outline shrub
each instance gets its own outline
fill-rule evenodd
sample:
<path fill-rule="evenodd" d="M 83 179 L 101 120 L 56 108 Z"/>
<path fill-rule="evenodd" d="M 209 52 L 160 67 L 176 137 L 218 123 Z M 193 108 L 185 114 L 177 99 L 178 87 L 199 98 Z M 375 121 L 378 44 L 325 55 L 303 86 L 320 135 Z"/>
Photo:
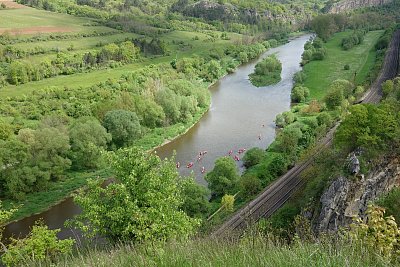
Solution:
<path fill-rule="evenodd" d="M 262 149 L 258 148 L 251 148 L 251 149 L 247 151 L 243 158 L 244 166 L 247 168 L 249 168 L 257 164 L 261 161 L 265 154 L 265 153 Z"/>

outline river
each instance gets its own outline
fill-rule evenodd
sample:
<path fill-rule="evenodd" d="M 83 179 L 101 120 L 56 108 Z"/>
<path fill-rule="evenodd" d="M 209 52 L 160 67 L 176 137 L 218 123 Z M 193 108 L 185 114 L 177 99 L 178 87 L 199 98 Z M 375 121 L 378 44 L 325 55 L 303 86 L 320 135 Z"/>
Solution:
<path fill-rule="evenodd" d="M 201 173 L 202 166 L 206 172 L 212 169 L 215 159 L 227 155 L 231 149 L 234 155 L 243 156 L 236 151 L 243 148 L 248 149 L 254 147 L 266 148 L 275 138 L 275 127 L 274 120 L 276 115 L 290 109 L 290 92 L 293 85 L 293 74 L 300 70 L 300 63 L 304 45 L 311 35 L 303 35 L 281 46 L 269 50 L 257 60 L 241 66 L 233 73 L 226 76 L 210 87 L 212 98 L 212 103 L 209 111 L 203 116 L 201 120 L 184 135 L 156 150 L 157 154 L 162 158 L 171 156 L 176 150 L 176 161 L 181 163 L 179 170 L 182 175 L 187 175 L 193 172 L 198 182 L 206 185 L 204 178 L 205 173 Z M 73 237 L 80 237 L 80 234 L 64 227 L 64 222 L 81 211 L 73 202 L 70 197 L 57 205 L 40 214 L 31 216 L 10 224 L 6 226 L 4 236 L 25 236 L 34 222 L 41 217 L 50 229 L 62 228 L 58 236 L 62 238 Z M 253 72 L 256 63 L 271 54 L 275 54 L 282 63 L 282 79 L 278 84 L 259 88 L 253 86 L 248 79 L 248 75 Z M 200 151 L 208 151 L 199 162 L 197 158 Z M 193 168 L 185 168 L 190 161 L 194 163 Z M 238 167 L 241 168 L 241 162 L 237 161 Z"/>

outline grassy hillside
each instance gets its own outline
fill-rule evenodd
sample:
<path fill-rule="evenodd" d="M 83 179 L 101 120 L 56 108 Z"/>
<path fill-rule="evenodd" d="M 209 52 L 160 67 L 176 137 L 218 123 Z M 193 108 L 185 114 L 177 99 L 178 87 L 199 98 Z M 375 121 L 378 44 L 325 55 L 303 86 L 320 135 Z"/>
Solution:
<path fill-rule="evenodd" d="M 37 27 L 51 27 L 55 28 L 58 27 L 67 32 L 87 32 L 89 27 L 93 31 L 108 31 L 112 30 L 103 26 L 89 26 L 92 25 L 97 25 L 96 21 L 90 18 L 76 17 L 65 14 L 60 14 L 47 11 L 39 10 L 29 7 L 24 8 L 0 10 L 0 32 L 18 30 L 23 32 L 26 28 Z"/>
<path fill-rule="evenodd" d="M 343 50 L 340 44 L 343 38 L 351 34 L 351 32 L 343 32 L 335 34 L 333 38 L 329 40 L 326 44 L 327 55 L 325 59 L 321 61 L 313 61 L 304 66 L 304 71 L 307 76 L 304 85 L 310 89 L 310 98 L 322 99 L 326 92 L 325 91 L 334 80 L 341 79 L 345 79 L 350 81 L 354 81 L 354 74 L 357 73 L 355 80 L 357 82 L 363 82 L 374 65 L 375 51 L 374 47 L 378 39 L 383 33 L 383 31 L 372 31 L 367 33 L 362 44 L 356 46 L 349 50 Z M 350 69 L 345 71 L 344 67 L 345 65 L 349 65 Z"/>
<path fill-rule="evenodd" d="M 344 266 L 358 267 L 375 266 L 387 267 L 394 266 L 382 258 L 377 258 L 372 251 L 362 247 L 354 246 L 350 244 L 342 244 L 332 245 L 326 242 L 317 244 L 301 243 L 290 245 L 286 245 L 279 242 L 274 242 L 262 237 L 249 237 L 237 241 L 198 239 L 191 241 L 173 242 L 165 245 L 149 244 L 127 246 L 121 245 L 105 251 L 95 249 L 87 251 L 83 250 L 74 257 L 68 257 L 51 266 L 102 266 L 106 267 L 151 266 L 163 267 L 208 266 L 235 266 L 240 267 L 245 266 L 292 267 L 315 266 L 343 267 Z M 49 264 L 27 262 L 25 266 L 50 266 Z"/>

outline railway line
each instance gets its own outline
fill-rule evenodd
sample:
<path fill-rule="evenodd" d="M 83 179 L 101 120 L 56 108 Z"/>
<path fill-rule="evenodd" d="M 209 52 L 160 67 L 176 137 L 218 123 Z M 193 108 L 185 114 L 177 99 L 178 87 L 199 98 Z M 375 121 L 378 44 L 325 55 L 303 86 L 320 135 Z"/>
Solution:
<path fill-rule="evenodd" d="M 312 164 L 317 156 L 327 147 L 332 143 L 334 134 L 339 124 L 336 124 L 318 144 L 313 155 L 296 165 L 285 174 L 279 178 L 262 192 L 252 201 L 238 211 L 217 229 L 212 234 L 213 237 L 225 236 L 244 229 L 255 222 L 262 218 L 268 218 L 288 200 L 292 194 L 304 184 L 304 182 L 299 175 Z M 382 90 L 381 86 L 383 82 L 389 79 L 393 79 L 399 73 L 399 64 L 400 30 L 397 30 L 393 36 L 387 51 L 381 71 L 378 77 L 360 102 L 363 103 L 379 103 L 382 97 Z"/>

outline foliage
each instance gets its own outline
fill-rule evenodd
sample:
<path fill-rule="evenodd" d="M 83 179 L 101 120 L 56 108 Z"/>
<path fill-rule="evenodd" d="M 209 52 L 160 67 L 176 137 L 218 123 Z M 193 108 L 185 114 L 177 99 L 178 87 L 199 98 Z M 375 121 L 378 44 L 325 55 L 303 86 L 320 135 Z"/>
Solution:
<path fill-rule="evenodd" d="M 100 153 L 99 149 L 106 149 L 108 144 L 111 140 L 111 134 L 107 133 L 106 129 L 94 118 L 87 117 L 89 118 L 82 118 L 74 123 L 71 127 L 69 131 L 71 145 L 72 159 L 72 163 L 75 168 L 80 169 L 90 168 L 94 168 L 98 166 L 100 157 Z"/>
<path fill-rule="evenodd" d="M 71 162 L 67 156 L 70 147 L 68 134 L 62 128 L 51 127 L 44 125 L 36 130 L 26 129 L 21 129 L 16 137 L 13 137 L 6 140 L 0 140 L 0 165 L 6 167 L 0 174 L 0 186 L 2 194 L 15 199 L 23 199 L 27 193 L 46 188 L 49 182 L 61 179 L 65 170 L 69 169 Z"/>
<path fill-rule="evenodd" d="M 240 192 L 242 196 L 247 197 L 256 195 L 259 192 L 263 189 L 261 181 L 257 176 L 250 174 L 246 174 L 241 177 L 239 182 Z"/>
<path fill-rule="evenodd" d="M 275 119 L 275 123 L 277 127 L 281 127 L 282 128 L 285 126 L 290 124 L 294 122 L 296 118 L 292 111 L 287 111 L 277 115 Z"/>
<path fill-rule="evenodd" d="M 383 149 L 390 146 L 391 142 L 396 138 L 398 138 L 398 130 L 400 126 L 398 115 L 393 112 L 394 106 L 389 104 L 376 106 L 369 104 L 363 104 L 361 105 L 356 105 L 350 108 L 350 113 L 341 124 L 336 132 L 335 143 L 340 147 L 345 147 L 350 150 L 360 147 L 367 150 L 376 150 Z"/>
<path fill-rule="evenodd" d="M 60 259 L 55 266 L 69 266 L 73 267 L 92 266 L 107 266 L 111 267 L 124 266 L 190 266 L 197 267 L 210 265 L 215 266 L 272 266 L 289 266 L 293 267 L 312 266 L 322 266 L 341 267 L 346 265 L 376 267 L 395 267 L 396 263 L 391 263 L 381 257 L 376 257 L 375 251 L 369 249 L 365 246 L 357 246 L 352 243 L 342 241 L 334 242 L 334 238 L 322 239 L 315 243 L 295 242 L 289 244 L 283 239 L 271 234 L 265 235 L 256 229 L 253 234 L 246 233 L 243 237 L 237 240 L 230 240 L 203 238 L 197 238 L 193 240 L 170 242 L 160 244 L 147 242 L 143 244 L 121 244 L 103 249 L 91 249 L 78 252 L 80 257 L 69 256 Z M 28 262 L 29 266 L 49 266 L 52 265 L 35 262 Z"/>
<path fill-rule="evenodd" d="M 139 119 L 136 114 L 136 113 L 124 110 L 113 110 L 106 113 L 104 119 L 104 126 L 111 135 L 113 143 L 118 147 L 126 146 L 133 143 L 136 139 L 140 137 L 141 133 L 141 128 L 140 124 Z"/>
<path fill-rule="evenodd" d="M 355 31 L 353 34 L 347 37 L 342 39 L 342 41 L 341 45 L 344 50 L 348 50 L 352 48 L 357 45 L 361 44 L 363 42 L 366 31 Z"/>
<path fill-rule="evenodd" d="M 2 203 L 0 200 L 0 245 L 4 245 L 1 243 L 3 239 L 3 225 L 9 221 L 12 216 L 16 211 L 16 209 L 7 210 L 3 209 Z M 2 247 L 2 250 L 0 250 L 1 252 L 3 249 Z"/>
<path fill-rule="evenodd" d="M 233 195 L 228 195 L 226 194 L 222 197 L 221 202 L 221 206 L 223 206 L 226 211 L 232 212 L 234 210 L 234 206 L 235 198 Z"/>
<path fill-rule="evenodd" d="M 215 160 L 215 165 L 212 171 L 208 172 L 206 176 L 205 175 L 205 179 L 208 183 L 208 186 L 212 193 L 212 197 L 221 197 L 226 194 L 233 193 L 239 178 L 237 167 L 235 161 L 230 157 L 222 157 Z"/>
<path fill-rule="evenodd" d="M 181 207 L 184 212 L 191 217 L 203 218 L 209 212 L 210 208 L 210 204 L 208 200 L 209 190 L 205 187 L 199 184 L 192 178 L 185 178 L 180 181 L 180 186 L 182 187 L 181 192 L 182 192 L 183 202 Z"/>
<path fill-rule="evenodd" d="M 308 88 L 303 86 L 297 86 L 293 88 L 291 94 L 291 98 L 292 102 L 298 103 L 303 102 L 305 102 L 306 98 L 308 97 L 310 93 Z"/>
<path fill-rule="evenodd" d="M 350 227 L 349 237 L 356 242 L 361 242 L 375 251 L 379 254 L 388 259 L 392 258 L 396 259 L 400 254 L 400 231 L 393 216 L 384 217 L 385 209 L 376 206 L 369 205 L 366 213 L 368 219 L 365 223 L 360 219 L 356 219 L 354 223 Z"/>
<path fill-rule="evenodd" d="M 8 266 L 15 266 L 28 261 L 34 261 L 53 260 L 61 254 L 68 254 L 72 252 L 72 247 L 76 240 L 70 239 L 58 240 L 57 236 L 56 236 L 60 229 L 50 230 L 48 228 L 44 223 L 39 221 L 32 228 L 32 230 L 26 238 L 20 239 L 12 239 L 5 252 L 2 256 L 2 262 Z"/>
<path fill-rule="evenodd" d="M 275 55 L 271 55 L 266 58 L 257 64 L 255 67 L 254 73 L 253 73 L 249 75 L 251 83 L 256 86 L 258 87 L 265 86 L 278 83 L 281 79 L 282 63 L 277 59 Z"/>
<path fill-rule="evenodd" d="M 396 187 L 395 187 L 388 193 L 378 199 L 376 203 L 379 206 L 384 208 L 386 213 L 387 214 L 392 216 L 396 219 L 397 223 L 400 219 L 400 188 Z"/>
<path fill-rule="evenodd" d="M 258 148 L 250 148 L 245 154 L 242 160 L 245 167 L 248 168 L 257 164 L 261 161 L 265 154 L 265 153 L 262 149 Z"/>
<path fill-rule="evenodd" d="M 347 23 L 346 19 L 346 15 L 342 14 L 323 14 L 316 17 L 312 20 L 311 25 L 312 28 L 322 40 L 326 41 L 336 32 L 344 30 L 345 27 Z"/>
<path fill-rule="evenodd" d="M 304 47 L 304 51 L 302 55 L 302 60 L 301 65 L 305 65 L 311 61 L 316 60 L 323 60 L 326 56 L 326 49 L 321 39 L 319 38 L 315 38 L 305 43 Z M 306 79 L 302 76 L 302 80 Z"/>
<path fill-rule="evenodd" d="M 193 234 L 200 221 L 187 216 L 180 208 L 184 202 L 181 188 L 179 184 L 179 177 L 173 160 L 161 160 L 155 155 L 144 152 L 134 147 L 127 149 L 122 149 L 110 154 L 109 161 L 115 173 L 115 181 L 103 188 L 100 181 L 92 180 L 88 182 L 88 188 L 82 190 L 75 196 L 74 200 L 82 209 L 82 213 L 76 217 L 75 223 L 87 235 L 93 237 L 98 233 L 112 240 L 129 240 L 133 242 L 138 242 L 148 240 L 164 240 L 174 238 L 184 238 Z"/>
<path fill-rule="evenodd" d="M 334 87 L 330 87 L 327 93 L 324 98 L 324 102 L 325 102 L 328 109 L 332 110 L 338 107 L 342 104 L 342 102 L 344 99 L 343 90 L 340 88 Z"/>

